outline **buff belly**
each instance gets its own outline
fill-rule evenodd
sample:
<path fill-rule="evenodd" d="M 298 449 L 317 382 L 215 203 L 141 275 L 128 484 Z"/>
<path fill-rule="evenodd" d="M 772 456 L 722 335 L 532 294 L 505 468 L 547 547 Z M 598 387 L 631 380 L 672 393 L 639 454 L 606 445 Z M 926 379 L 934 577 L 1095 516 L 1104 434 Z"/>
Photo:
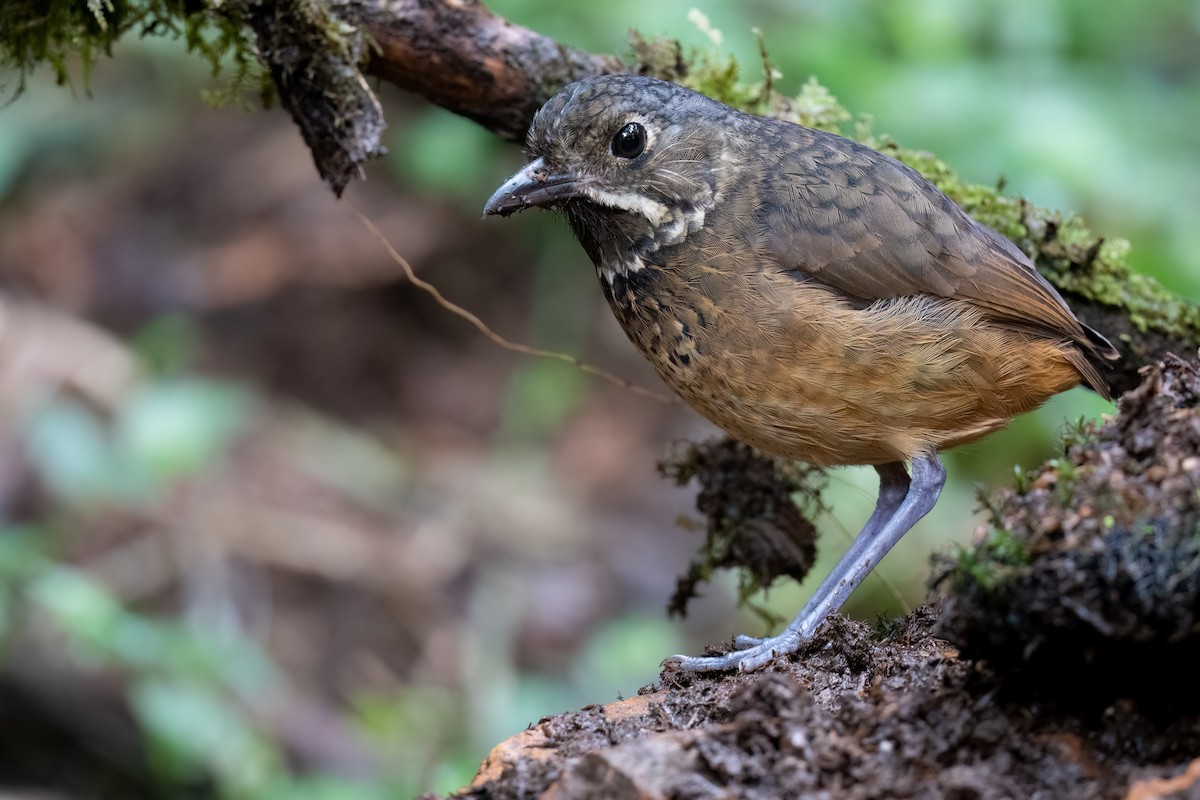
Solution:
<path fill-rule="evenodd" d="M 736 438 L 773 454 L 826 466 L 895 462 L 973 441 L 1005 425 L 1011 417 L 1035 408 L 1052 395 L 1078 384 L 1081 376 L 1069 359 L 1071 345 L 991 322 L 975 307 L 959 301 L 920 296 L 878 302 L 864 308 L 854 308 L 819 285 L 790 282 L 771 285 L 757 295 L 775 300 L 775 313 L 764 314 L 760 303 L 751 337 L 744 324 L 735 324 L 739 309 L 712 302 L 711 286 L 702 296 L 673 295 L 614 310 L 632 340 L 646 354 L 664 380 L 693 408 Z"/>

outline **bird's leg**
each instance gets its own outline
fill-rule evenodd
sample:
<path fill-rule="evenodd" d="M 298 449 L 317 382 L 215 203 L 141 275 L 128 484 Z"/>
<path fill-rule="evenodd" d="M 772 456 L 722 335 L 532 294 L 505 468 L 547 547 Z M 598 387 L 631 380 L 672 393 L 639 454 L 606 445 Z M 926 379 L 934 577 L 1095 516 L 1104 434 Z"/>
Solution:
<path fill-rule="evenodd" d="M 874 467 L 879 475 L 880 486 L 876 504 L 873 512 L 849 548 L 838 561 L 808 601 L 796 615 L 795 620 L 804 619 L 814 612 L 821 599 L 823 591 L 842 582 L 851 571 L 877 536 L 877 530 L 892 517 L 910 490 L 910 478 L 902 462 L 891 462 Z M 740 635 L 735 638 L 735 650 L 745 650 L 760 644 L 771 637 L 755 637 Z"/>
<path fill-rule="evenodd" d="M 663 663 L 672 662 L 687 671 L 717 671 L 737 668 L 743 671 L 753 671 L 777 657 L 795 652 L 801 644 L 811 639 L 827 616 L 841 607 L 855 589 L 904 535 L 933 508 L 945 483 L 945 469 L 935 454 L 929 454 L 913 460 L 911 481 L 900 463 L 877 466 L 880 477 L 880 495 L 874 512 L 852 546 L 818 587 L 814 594 L 784 631 L 777 636 L 759 640 L 739 636 L 736 644 L 748 646 L 720 656 L 710 657 L 671 656 Z"/>

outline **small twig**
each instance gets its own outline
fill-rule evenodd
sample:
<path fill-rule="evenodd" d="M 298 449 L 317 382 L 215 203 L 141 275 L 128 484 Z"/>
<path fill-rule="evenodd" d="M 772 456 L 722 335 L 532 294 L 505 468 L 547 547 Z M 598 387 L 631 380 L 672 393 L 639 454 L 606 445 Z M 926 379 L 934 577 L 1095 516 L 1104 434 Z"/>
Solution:
<path fill-rule="evenodd" d="M 390 256 L 401 268 L 411 283 L 428 294 L 443 308 L 467 321 L 492 342 L 505 349 L 527 355 L 554 359 L 571 364 L 586 373 L 591 374 L 634 393 L 670 405 L 679 405 L 680 400 L 637 385 L 602 368 L 583 361 L 576 357 L 565 353 L 534 347 L 511 341 L 496 333 L 475 314 L 445 298 L 434 285 L 418 277 L 412 267 L 395 249 L 373 222 L 351 202 L 351 208 L 365 226 L 384 246 Z"/>
<path fill-rule="evenodd" d="M 775 69 L 770 60 L 763 31 L 759 28 L 752 28 L 752 32 L 758 43 L 764 79 L 760 94 L 759 101 L 765 106 L 769 104 L 773 92 L 775 76 Z"/>

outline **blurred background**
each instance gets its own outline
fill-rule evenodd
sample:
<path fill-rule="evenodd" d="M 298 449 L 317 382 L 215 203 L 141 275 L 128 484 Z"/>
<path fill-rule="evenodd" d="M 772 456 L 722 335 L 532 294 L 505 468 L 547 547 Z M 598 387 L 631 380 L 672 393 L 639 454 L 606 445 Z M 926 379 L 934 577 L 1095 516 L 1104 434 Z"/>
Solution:
<path fill-rule="evenodd" d="M 656 678 L 661 657 L 764 628 L 758 617 L 734 610 L 735 581 L 722 575 L 683 622 L 667 620 L 664 606 L 701 537 L 677 524 L 695 494 L 658 479 L 654 465 L 670 441 L 716 433 L 692 412 L 647 400 L 559 363 L 515 355 L 496 346 L 413 288 L 351 211 L 322 185 L 287 114 L 209 107 L 201 96 L 214 80 L 177 40 L 130 39 L 69 88 L 42 74 L 0 112 L 0 789 L 43 788 L 39 797 L 402 797 L 464 785 L 491 746 L 547 714 L 630 695 Z M 627 29 L 714 46 L 687 18 L 694 5 L 706 13 L 751 82 L 762 76 L 753 28 L 761 28 L 785 94 L 815 75 L 843 104 L 904 144 L 934 151 L 965 177 L 1086 218 L 1096 232 L 1132 240 L 1135 268 L 1200 301 L 1200 2 L 1061 0 L 760 0 L 738 4 L 490 0 L 497 13 L 581 49 L 626 54 Z M 582 356 L 650 388 L 660 385 L 611 319 L 582 250 L 549 214 L 480 221 L 482 203 L 522 156 L 469 123 L 384 85 L 391 155 L 348 193 L 422 276 L 509 338 Z M 948 456 L 951 483 L 937 508 L 888 558 L 845 609 L 861 619 L 901 613 L 925 598 L 929 554 L 969 540 L 978 522 L 975 485 L 997 486 L 1052 454 L 1063 422 L 1112 410 L 1095 396 L 1076 389 L 985 442 Z M 832 474 L 815 579 L 840 555 L 873 506 L 876 482 L 870 469 Z M 761 602 L 789 618 L 812 585 L 775 587 Z"/>

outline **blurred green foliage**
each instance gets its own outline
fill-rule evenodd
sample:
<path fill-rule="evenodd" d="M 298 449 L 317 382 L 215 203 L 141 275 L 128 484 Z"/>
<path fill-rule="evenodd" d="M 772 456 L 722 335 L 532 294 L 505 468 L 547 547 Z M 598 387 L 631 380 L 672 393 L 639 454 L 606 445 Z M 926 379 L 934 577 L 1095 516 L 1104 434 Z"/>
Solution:
<path fill-rule="evenodd" d="M 248 416 L 247 399 L 242 389 L 209 381 L 175 378 L 148 383 L 138 388 L 118 410 L 115 420 L 102 420 L 78 400 L 63 397 L 42 407 L 28 429 L 27 451 L 46 486 L 68 507 L 106 502 L 134 502 L 141 498 L 155 500 L 170 483 L 195 472 L 219 455 Z"/>
<path fill-rule="evenodd" d="M 274 743 L 254 723 L 239 702 L 280 683 L 260 649 L 247 639 L 215 637 L 175 620 L 150 617 L 130 611 L 94 580 L 69 566 L 54 563 L 50 530 L 33 528 L 0 530 L 0 606 L 20 612 L 21 627 L 12 612 L 0 633 L 6 639 L 15 639 L 33 627 L 48 630 L 79 668 L 123 673 L 131 706 L 144 731 L 153 770 L 168 787 L 202 779 L 214 779 L 227 797 L 262 797 L 261 790 L 287 776 Z"/>
<path fill-rule="evenodd" d="M 133 610 L 92 577 L 60 559 L 59 550 L 71 540 L 72 516 L 105 507 L 152 508 L 184 482 L 217 469 L 255 408 L 246 390 L 210 379 L 185 378 L 171 371 L 144 379 L 111 417 L 77 401 L 62 398 L 47 405 L 27 431 L 25 448 L 39 477 L 53 493 L 61 513 L 22 526 L 0 525 L 0 656 L 31 635 L 61 653 L 74 669 L 118 676 L 145 740 L 150 771 L 160 780 L 162 796 L 172 796 L 201 784 L 212 786 L 217 796 L 236 799 L 289 798 L 380 798 L 416 794 L 427 782 L 416 779 L 418 760 L 400 761 L 407 769 L 371 782 L 295 774 L 261 715 L 265 700 L 287 690 L 287 680 L 258 642 L 236 629 L 205 627 L 185 619 Z M 162 320 L 133 340 L 156 341 L 157 364 L 184 364 L 184 352 L 169 352 L 193 338 L 174 320 Z M 456 770 L 447 785 L 461 783 L 471 770 Z M 364 714 L 363 731 L 370 730 L 369 715 Z"/>

